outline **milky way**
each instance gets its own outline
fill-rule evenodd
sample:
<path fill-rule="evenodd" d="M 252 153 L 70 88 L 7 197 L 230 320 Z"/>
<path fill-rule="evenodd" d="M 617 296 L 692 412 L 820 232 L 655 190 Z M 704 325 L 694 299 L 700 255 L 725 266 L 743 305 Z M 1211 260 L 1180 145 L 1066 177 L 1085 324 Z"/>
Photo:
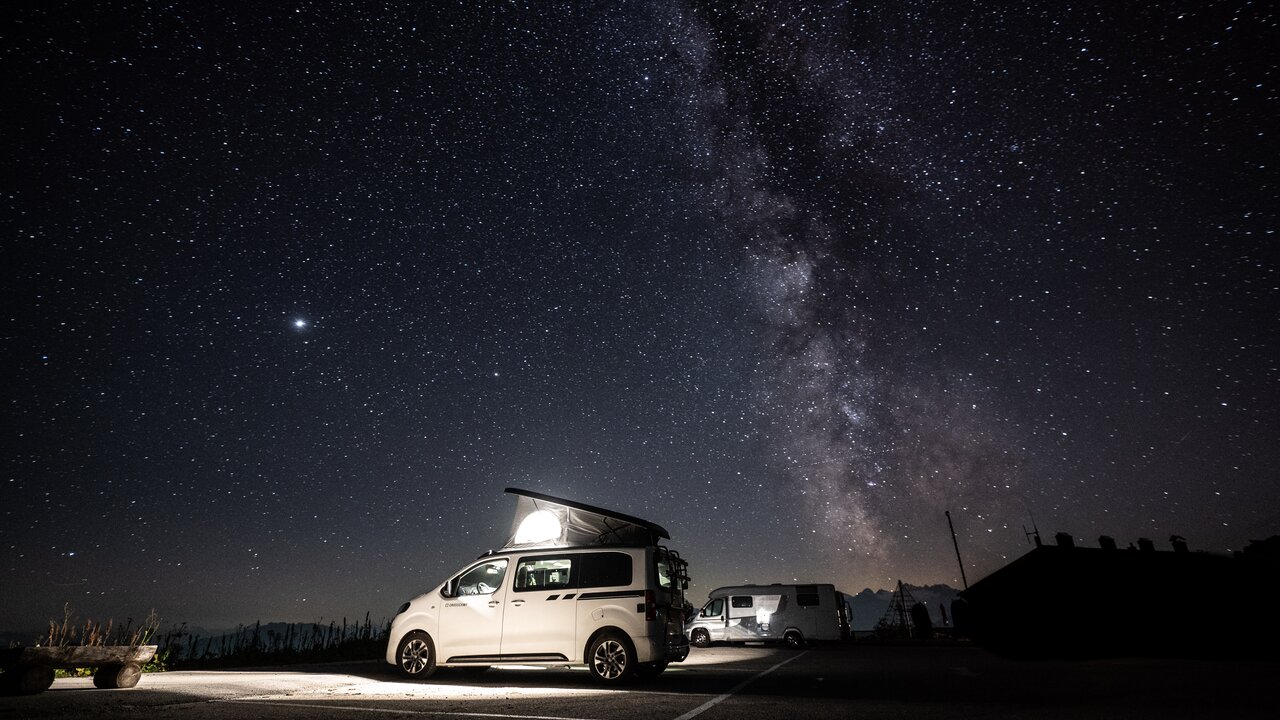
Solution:
<path fill-rule="evenodd" d="M 894 302 L 913 302 L 896 283 L 892 261 L 910 255 L 911 232 L 894 229 L 883 208 L 898 201 L 877 163 L 895 143 L 877 137 L 888 119 L 904 119 L 896 103 L 911 103 L 912 89 L 867 73 L 868 52 L 850 36 L 865 32 L 868 18 L 840 9 L 785 7 L 737 12 L 697 12 L 675 15 L 693 103 L 688 123 L 706 152 L 707 194 L 743 251 L 742 276 L 757 304 L 764 354 L 756 389 L 760 412 L 783 459 L 782 469 L 817 519 L 827 541 L 853 545 L 879 569 L 903 552 L 900 542 L 936 521 L 952 505 L 995 516 L 1018 517 L 1025 511 L 1008 505 L 1019 484 L 1017 438 L 1006 436 L 980 396 L 952 371 L 917 367 L 911 355 L 923 350 L 902 333 L 908 320 Z M 891 49 L 896 62 L 909 62 L 912 48 Z"/>

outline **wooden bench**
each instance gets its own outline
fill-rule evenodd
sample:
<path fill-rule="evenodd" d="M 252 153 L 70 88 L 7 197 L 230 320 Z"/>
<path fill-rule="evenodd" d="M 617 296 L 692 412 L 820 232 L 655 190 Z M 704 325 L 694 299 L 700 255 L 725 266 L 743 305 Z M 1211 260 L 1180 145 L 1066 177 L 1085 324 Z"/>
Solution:
<path fill-rule="evenodd" d="M 128 646 L 112 646 L 26 647 L 0 650 L 0 665 L 5 671 L 2 678 L 5 691 L 16 694 L 37 694 L 52 686 L 55 669 L 96 668 L 93 678 L 94 685 L 99 688 L 133 688 L 140 680 L 142 666 L 156 655 L 156 645 Z"/>

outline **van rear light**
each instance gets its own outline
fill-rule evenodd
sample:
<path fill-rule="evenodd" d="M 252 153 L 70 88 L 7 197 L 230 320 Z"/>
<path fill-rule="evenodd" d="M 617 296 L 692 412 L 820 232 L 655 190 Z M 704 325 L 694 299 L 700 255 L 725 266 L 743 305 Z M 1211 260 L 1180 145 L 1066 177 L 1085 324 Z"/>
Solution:
<path fill-rule="evenodd" d="M 646 621 L 655 621 L 657 618 L 657 610 L 655 594 L 653 590 L 645 590 L 645 617 Z"/>

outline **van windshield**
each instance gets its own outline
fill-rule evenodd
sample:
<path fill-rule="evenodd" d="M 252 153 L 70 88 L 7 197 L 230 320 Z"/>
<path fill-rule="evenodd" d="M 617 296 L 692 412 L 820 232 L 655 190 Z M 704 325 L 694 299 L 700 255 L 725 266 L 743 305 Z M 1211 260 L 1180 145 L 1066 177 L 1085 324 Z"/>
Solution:
<path fill-rule="evenodd" d="M 723 614 L 724 608 L 724 598 L 717 598 L 708 602 L 701 612 L 701 616 L 706 617 L 719 617 Z"/>
<path fill-rule="evenodd" d="M 509 562 L 505 559 L 499 559 L 477 565 L 447 583 L 442 593 L 447 597 L 451 597 L 467 595 L 486 595 L 494 593 L 501 585 Z"/>

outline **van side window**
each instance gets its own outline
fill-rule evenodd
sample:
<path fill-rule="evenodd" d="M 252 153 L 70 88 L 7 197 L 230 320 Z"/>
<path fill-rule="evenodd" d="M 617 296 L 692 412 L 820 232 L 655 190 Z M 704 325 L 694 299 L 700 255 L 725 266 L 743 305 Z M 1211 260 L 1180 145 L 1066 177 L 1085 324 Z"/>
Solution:
<path fill-rule="evenodd" d="M 477 565 L 452 580 L 445 586 L 443 594 L 447 597 L 467 595 L 486 595 L 494 593 L 501 585 L 509 562 L 505 559 L 499 559 Z"/>
<path fill-rule="evenodd" d="M 751 608 L 753 605 L 753 600 L 752 596 L 733 596 L 731 599 L 731 606 L 734 608 Z"/>
<path fill-rule="evenodd" d="M 560 589 L 575 587 L 573 573 L 573 556 L 545 557 L 522 558 L 517 566 L 514 587 L 515 592 Z"/>
<path fill-rule="evenodd" d="M 702 617 L 718 617 L 722 615 L 724 611 L 724 602 L 723 598 L 717 598 L 707 603 L 707 604 L 700 613 Z"/>
<path fill-rule="evenodd" d="M 797 595 L 797 604 L 800 606 L 816 606 L 820 605 L 820 597 L 816 586 L 810 585 L 802 585 L 796 587 Z"/>
<path fill-rule="evenodd" d="M 627 586 L 633 583 L 633 565 L 631 556 L 623 553 L 611 552 L 591 553 L 578 556 L 581 561 L 580 588 Z"/>

